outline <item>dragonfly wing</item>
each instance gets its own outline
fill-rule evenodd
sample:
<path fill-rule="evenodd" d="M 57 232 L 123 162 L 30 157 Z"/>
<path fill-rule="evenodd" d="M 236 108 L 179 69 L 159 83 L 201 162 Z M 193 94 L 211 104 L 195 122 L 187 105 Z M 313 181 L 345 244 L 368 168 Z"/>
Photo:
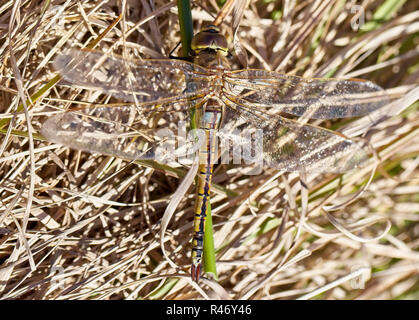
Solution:
<path fill-rule="evenodd" d="M 156 160 L 162 163 L 175 161 L 184 156 L 183 150 L 191 150 L 192 147 L 184 146 L 188 138 L 185 133 L 187 122 L 187 116 L 179 112 L 173 112 L 155 113 L 153 118 L 148 118 L 138 113 L 134 107 L 100 107 L 96 108 L 88 108 L 77 111 L 67 112 L 62 112 L 51 117 L 43 124 L 41 132 L 49 141 L 61 144 L 74 149 L 108 155 L 131 160 Z M 157 128 L 150 128 L 151 123 L 158 124 Z M 179 135 L 183 136 L 184 141 L 180 141 Z M 177 147 L 182 145 L 182 150 Z M 178 127 L 183 124 L 183 127 Z"/>
<path fill-rule="evenodd" d="M 285 75 L 277 72 L 253 69 L 229 72 L 225 74 L 225 94 L 234 97 L 239 103 L 248 107 L 273 108 L 278 111 L 309 118 L 326 119 L 353 117 L 364 115 L 382 107 L 390 101 L 384 90 L 374 83 L 362 80 L 326 79 L 307 79 L 295 76 Z"/>
<path fill-rule="evenodd" d="M 138 105 L 153 105 L 159 103 L 176 102 L 205 95 L 208 91 L 210 84 L 208 70 L 186 61 L 165 59 L 157 60 L 145 60 L 139 61 L 127 60 L 120 57 L 108 56 L 93 51 L 83 50 L 70 50 L 67 54 L 59 55 L 54 62 L 54 67 L 66 81 L 81 87 L 100 90 L 123 100 L 134 102 Z"/>
<path fill-rule="evenodd" d="M 316 172 L 320 173 L 329 172 L 346 172 L 361 165 L 367 158 L 367 154 L 363 148 L 355 142 L 335 132 L 308 124 L 304 124 L 276 115 L 267 114 L 255 108 L 251 109 L 225 98 L 224 102 L 227 106 L 224 119 L 224 125 L 227 130 L 235 129 L 241 135 L 233 134 L 236 140 L 231 144 L 242 146 L 241 155 L 246 162 L 263 160 L 264 165 L 289 172 L 296 171 Z M 237 151 L 232 154 L 237 156 Z"/>

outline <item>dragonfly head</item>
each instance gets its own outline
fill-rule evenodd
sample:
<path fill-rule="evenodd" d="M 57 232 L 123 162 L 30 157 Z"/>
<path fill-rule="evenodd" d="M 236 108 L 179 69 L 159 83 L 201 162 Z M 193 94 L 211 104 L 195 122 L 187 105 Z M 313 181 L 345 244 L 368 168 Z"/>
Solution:
<path fill-rule="evenodd" d="M 228 48 L 228 44 L 226 38 L 221 34 L 220 30 L 217 26 L 213 25 L 209 25 L 204 28 L 193 37 L 191 44 L 191 48 L 194 54 L 196 55 L 203 51 L 209 52 L 213 52 L 225 56 L 229 56 Z"/>

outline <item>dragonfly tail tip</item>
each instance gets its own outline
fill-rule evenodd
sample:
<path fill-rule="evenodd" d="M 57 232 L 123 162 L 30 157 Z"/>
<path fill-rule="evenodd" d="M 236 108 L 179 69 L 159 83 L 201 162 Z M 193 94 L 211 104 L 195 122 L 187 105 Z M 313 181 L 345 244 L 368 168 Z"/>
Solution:
<path fill-rule="evenodd" d="M 196 264 L 192 264 L 191 267 L 191 277 L 193 281 L 198 282 L 200 278 L 201 272 L 201 268 L 202 264 L 200 263 Z"/>

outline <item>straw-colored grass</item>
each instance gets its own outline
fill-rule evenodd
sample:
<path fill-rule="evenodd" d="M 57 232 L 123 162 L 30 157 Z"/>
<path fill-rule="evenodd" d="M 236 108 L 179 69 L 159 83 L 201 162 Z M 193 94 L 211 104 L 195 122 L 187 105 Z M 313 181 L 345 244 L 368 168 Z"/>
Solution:
<path fill-rule="evenodd" d="M 122 159 L 76 151 L 47 141 L 39 134 L 42 123 L 59 109 L 65 110 L 79 101 L 105 103 L 107 97 L 99 92 L 63 86 L 52 67 L 53 59 L 68 47 L 85 48 L 103 34 L 94 49 L 135 58 L 165 58 L 180 40 L 176 4 L 161 0 L 147 1 L 20 1 L 2 0 L 0 7 L 0 298 L 5 299 L 199 299 L 203 298 L 260 299 L 418 299 L 419 243 L 419 112 L 418 108 L 419 50 L 419 9 L 415 1 L 376 0 L 358 2 L 359 8 L 349 1 L 252 1 L 245 11 L 238 32 L 242 47 L 247 50 L 249 68 L 263 68 L 306 77 L 354 77 L 368 79 L 387 89 L 393 103 L 386 106 L 377 123 L 364 136 L 375 151 L 380 163 L 364 193 L 360 192 L 368 182 L 374 168 L 373 161 L 364 168 L 341 175 L 284 174 L 273 169 L 266 169 L 259 175 L 246 175 L 246 166 L 220 165 L 215 168 L 212 208 L 219 280 L 192 283 L 189 276 L 192 224 L 195 193 L 193 187 L 186 192 L 168 226 L 164 240 L 165 251 L 178 267 L 174 268 L 163 255 L 160 245 L 161 217 L 188 168 L 181 167 L 174 170 L 130 163 Z M 215 0 L 193 3 L 192 12 L 195 33 L 204 24 L 213 20 L 219 10 Z M 356 121 L 325 121 L 316 123 L 354 137 L 365 127 L 364 118 Z M 222 26 L 229 39 L 233 36 L 228 15 Z M 333 211 L 326 209 L 350 199 L 351 195 L 357 199 Z M 366 23 L 357 31 L 351 27 L 360 15 Z M 122 19 L 110 30 L 105 30 L 122 14 Z M 301 187 L 301 179 L 307 183 L 308 191 Z M 235 58 L 233 68 L 240 68 Z"/>

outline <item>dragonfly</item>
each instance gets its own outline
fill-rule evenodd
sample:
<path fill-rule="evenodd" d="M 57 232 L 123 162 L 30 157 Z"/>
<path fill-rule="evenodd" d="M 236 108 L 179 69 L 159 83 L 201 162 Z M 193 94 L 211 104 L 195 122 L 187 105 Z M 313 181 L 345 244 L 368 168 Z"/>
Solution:
<path fill-rule="evenodd" d="M 129 60 L 92 51 L 72 50 L 57 57 L 53 64 L 64 80 L 72 86 L 97 90 L 129 104 L 82 108 L 56 114 L 44 122 L 41 132 L 49 140 L 75 149 L 134 160 L 149 159 L 163 160 L 164 156 L 174 156 L 179 148 L 161 148 L 169 141 L 155 132 L 162 125 L 170 130 L 176 128 L 176 120 L 185 123 L 192 117 L 196 131 L 189 140 L 194 147 L 188 151 L 198 156 L 195 210 L 193 227 L 191 277 L 196 282 L 200 280 L 203 257 L 203 240 L 214 167 L 219 158 L 218 149 L 219 137 L 224 137 L 240 155 L 244 160 L 262 159 L 263 165 L 288 172 L 293 171 L 318 172 L 345 172 L 358 167 L 368 158 L 366 151 L 356 142 L 339 133 L 307 123 L 306 119 L 327 119 L 357 117 L 368 114 L 388 103 L 384 90 L 376 84 L 365 80 L 341 79 L 304 78 L 261 69 L 232 70 L 231 56 L 227 40 L 218 26 L 209 25 L 196 34 L 192 40 L 189 60 L 175 59 L 155 59 Z M 247 129 L 251 134 L 246 138 L 239 134 Z M 183 135 L 178 131 L 174 137 Z M 299 117 L 295 121 L 291 116 Z"/>

